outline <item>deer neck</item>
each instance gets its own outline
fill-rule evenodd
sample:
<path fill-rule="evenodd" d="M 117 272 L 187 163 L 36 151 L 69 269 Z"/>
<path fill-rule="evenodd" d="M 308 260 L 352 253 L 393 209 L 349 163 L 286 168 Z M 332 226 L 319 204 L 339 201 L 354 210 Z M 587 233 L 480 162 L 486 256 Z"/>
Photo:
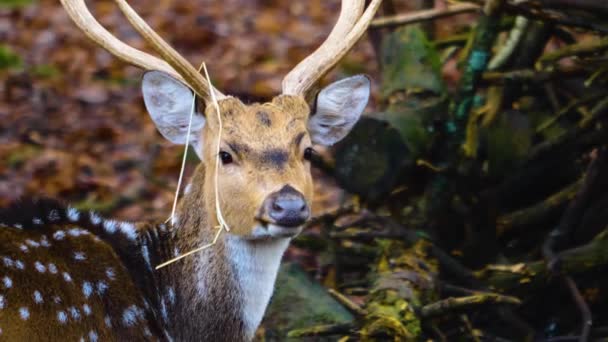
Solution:
<path fill-rule="evenodd" d="M 179 290 L 181 305 L 176 305 L 166 312 L 175 318 L 167 317 L 175 329 L 171 329 L 179 340 L 201 339 L 206 340 L 225 340 L 228 333 L 236 340 L 251 340 L 262 319 L 264 312 L 272 294 L 281 258 L 289 243 L 289 239 L 249 240 L 223 232 L 215 245 L 194 255 L 167 267 L 163 272 L 167 281 L 173 282 L 174 287 Z M 215 216 L 202 208 L 207 208 L 201 189 L 193 188 L 182 200 L 169 245 L 173 247 L 173 253 L 183 253 L 211 242 L 216 232 Z M 204 170 L 198 169 L 193 180 L 193 184 L 203 184 Z M 180 337 L 180 331 L 185 333 Z"/>

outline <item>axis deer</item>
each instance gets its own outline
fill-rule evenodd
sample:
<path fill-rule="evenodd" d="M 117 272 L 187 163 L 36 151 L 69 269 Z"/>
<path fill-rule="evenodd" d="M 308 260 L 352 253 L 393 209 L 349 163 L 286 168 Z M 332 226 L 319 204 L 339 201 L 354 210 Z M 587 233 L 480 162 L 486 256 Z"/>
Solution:
<path fill-rule="evenodd" d="M 154 340 L 171 341 L 240 341 L 252 339 L 271 297 L 280 260 L 291 239 L 299 233 L 310 215 L 312 184 L 309 161 L 313 152 L 312 144 L 330 145 L 343 138 L 355 124 L 368 101 L 371 82 L 364 76 L 354 76 L 331 84 L 316 94 L 310 94 L 312 88 L 351 48 L 365 32 L 381 1 L 375 0 L 365 9 L 364 0 L 343 0 L 338 21 L 325 42 L 284 77 L 281 94 L 268 103 L 247 105 L 214 89 L 190 64 L 155 33 L 124 0 L 115 0 L 122 12 L 162 59 L 127 46 L 103 28 L 92 16 L 83 0 L 60 0 L 70 17 L 89 38 L 122 60 L 145 69 L 142 88 L 146 108 L 161 134 L 173 143 L 185 144 L 191 108 L 195 95 L 202 100 L 191 126 L 191 143 L 201 160 L 179 205 L 173 224 L 135 224 L 105 219 L 92 212 L 82 212 L 49 200 L 18 204 L 0 213 L 0 340 L 17 341 L 59 340 L 122 341 Z M 216 198 L 230 231 L 223 234 L 211 248 L 156 271 L 156 265 L 212 240 L 217 227 Z M 219 115 L 215 109 L 213 95 L 218 99 Z M 217 137 L 221 132 L 221 141 L 217 155 Z"/>

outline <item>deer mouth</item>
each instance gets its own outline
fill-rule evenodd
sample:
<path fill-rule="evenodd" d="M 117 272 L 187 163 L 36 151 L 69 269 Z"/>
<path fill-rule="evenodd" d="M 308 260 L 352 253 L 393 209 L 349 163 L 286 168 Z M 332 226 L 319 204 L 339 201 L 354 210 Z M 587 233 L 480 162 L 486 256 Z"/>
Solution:
<path fill-rule="evenodd" d="M 262 220 L 258 220 L 259 224 L 253 229 L 251 238 L 256 239 L 279 238 L 294 238 L 302 232 L 304 225 L 294 226 L 283 226 L 276 223 Z"/>

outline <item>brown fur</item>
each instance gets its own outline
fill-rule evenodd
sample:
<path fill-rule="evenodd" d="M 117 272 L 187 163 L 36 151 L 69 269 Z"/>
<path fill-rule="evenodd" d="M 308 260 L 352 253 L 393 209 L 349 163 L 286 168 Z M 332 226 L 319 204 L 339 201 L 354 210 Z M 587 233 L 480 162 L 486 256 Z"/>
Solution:
<path fill-rule="evenodd" d="M 247 236 L 258 223 L 256 218 L 263 202 L 267 196 L 288 184 L 303 194 L 310 207 L 313 188 L 309 162 L 303 159 L 304 148 L 310 147 L 311 143 L 307 133 L 297 146 L 296 139 L 300 133 L 305 132 L 310 108 L 301 97 L 283 95 L 275 97 L 271 103 L 246 105 L 236 98 L 229 98 L 219 102 L 222 124 L 220 150 L 224 150 L 232 154 L 235 163 L 219 167 L 218 183 L 222 213 L 233 234 Z M 202 134 L 204 161 L 210 176 L 205 177 L 204 184 L 193 182 L 193 186 L 202 186 L 206 213 L 215 213 L 214 173 L 217 159 L 217 139 L 219 132 L 219 124 L 214 106 L 209 106 L 206 111 L 207 122 Z M 278 168 L 271 160 L 263 157 L 264 153 L 274 150 L 287 151 L 287 167 Z M 267 120 L 258 120 L 259 112 L 264 112 Z M 214 215 L 211 219 L 211 226 L 218 225 Z M 236 151 L 230 147 L 231 143 L 239 146 Z M 269 120 L 273 125 L 266 125 Z"/>

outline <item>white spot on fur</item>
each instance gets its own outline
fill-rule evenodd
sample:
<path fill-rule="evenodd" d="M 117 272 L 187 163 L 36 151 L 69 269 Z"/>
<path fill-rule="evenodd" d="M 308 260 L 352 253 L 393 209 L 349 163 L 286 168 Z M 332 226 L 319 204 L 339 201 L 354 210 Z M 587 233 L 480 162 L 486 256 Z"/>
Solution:
<path fill-rule="evenodd" d="M 63 301 L 62 300 L 59 296 L 54 296 L 53 298 L 53 302 L 57 304 L 59 304 Z"/>
<path fill-rule="evenodd" d="M 102 219 L 99 215 L 94 212 L 90 212 L 90 219 L 91 223 L 95 225 L 99 225 L 102 221 Z"/>
<path fill-rule="evenodd" d="M 69 230 L 68 231 L 68 235 L 75 237 L 78 237 L 82 235 L 86 235 L 90 233 L 89 232 L 83 229 L 77 228 L 73 228 Z"/>
<path fill-rule="evenodd" d="M 115 272 L 114 268 L 110 267 L 108 267 L 105 272 L 106 276 L 111 280 L 114 280 L 115 278 Z"/>
<path fill-rule="evenodd" d="M 61 218 L 60 217 L 58 210 L 54 209 L 50 211 L 48 215 L 48 220 L 52 222 L 57 221 Z"/>
<path fill-rule="evenodd" d="M 34 302 L 38 304 L 40 304 L 44 302 L 43 298 L 41 294 L 37 289 L 33 294 Z"/>
<path fill-rule="evenodd" d="M 65 233 L 64 231 L 60 230 L 53 232 L 53 237 L 54 239 L 59 241 L 64 239 L 66 234 Z"/>
<path fill-rule="evenodd" d="M 43 222 L 40 218 L 36 218 L 36 217 L 32 219 L 32 223 L 36 225 L 40 225 L 44 223 Z"/>
<path fill-rule="evenodd" d="M 37 271 L 41 273 L 45 273 L 46 272 L 46 268 L 41 262 L 37 261 L 34 264 Z"/>
<path fill-rule="evenodd" d="M 137 237 L 136 227 L 134 224 L 127 222 L 121 222 L 119 226 L 119 228 L 123 234 L 127 236 L 130 240 L 135 240 Z"/>
<path fill-rule="evenodd" d="M 55 264 L 51 263 L 49 263 L 47 269 L 48 267 L 49 272 L 53 274 L 57 274 L 58 270 Z"/>
<path fill-rule="evenodd" d="M 150 257 L 148 248 L 146 244 L 143 244 L 141 248 L 142 252 L 142 255 L 146 262 L 146 263 L 151 270 L 152 268 L 152 266 L 150 261 Z"/>
<path fill-rule="evenodd" d="M 174 257 L 178 257 L 180 255 L 180 251 L 179 248 L 175 247 L 174 248 L 173 255 Z"/>
<path fill-rule="evenodd" d="M 0 295 L 0 309 L 4 309 L 6 305 L 5 299 L 3 295 Z"/>
<path fill-rule="evenodd" d="M 18 223 L 16 223 L 12 226 L 18 229 L 23 229 L 23 225 Z"/>
<path fill-rule="evenodd" d="M 74 259 L 78 261 L 82 261 L 86 259 L 86 255 L 82 252 L 74 252 L 73 257 Z"/>
<path fill-rule="evenodd" d="M 49 242 L 47 237 L 43 235 L 41 238 L 40 242 L 41 246 L 45 247 L 49 247 L 51 246 L 50 242 Z"/>
<path fill-rule="evenodd" d="M 102 281 L 99 281 L 96 286 L 97 288 L 97 292 L 99 295 L 103 295 L 107 290 L 109 288 L 108 284 Z"/>
<path fill-rule="evenodd" d="M 68 207 L 67 214 L 68 219 L 72 222 L 75 222 L 79 220 L 80 216 L 80 212 L 76 209 L 72 207 Z"/>
<path fill-rule="evenodd" d="M 117 228 L 118 225 L 116 221 L 112 220 L 105 220 L 103 224 L 104 229 L 108 234 L 112 234 L 116 232 Z"/>
<path fill-rule="evenodd" d="M 184 194 L 186 194 L 190 193 L 192 186 L 192 184 L 190 183 L 188 184 L 187 184 L 184 190 Z"/>
<path fill-rule="evenodd" d="M 28 320 L 30 316 L 30 313 L 28 308 L 26 307 L 22 307 L 20 308 L 19 309 L 19 314 L 22 320 Z"/>
<path fill-rule="evenodd" d="M 12 259 L 8 257 L 3 257 L 2 259 L 5 266 L 8 267 L 12 267 L 14 263 Z"/>
<path fill-rule="evenodd" d="M 18 269 L 23 270 L 25 267 L 24 263 L 22 261 L 18 260 L 16 260 L 15 263 L 15 267 Z"/>
<path fill-rule="evenodd" d="M 107 327 L 112 327 L 112 325 L 110 317 L 106 315 L 104 318 L 104 322 Z"/>
<path fill-rule="evenodd" d="M 69 308 L 68 307 L 68 311 L 73 319 L 75 320 L 79 320 L 80 318 L 80 314 L 79 310 L 75 307 L 73 306 Z"/>
<path fill-rule="evenodd" d="M 145 327 L 144 330 L 144 335 L 147 337 L 152 337 L 152 334 L 149 328 L 147 327 Z"/>
<path fill-rule="evenodd" d="M 26 239 L 25 242 L 25 243 L 31 247 L 40 247 L 40 244 L 37 242 L 30 239 Z"/>
<path fill-rule="evenodd" d="M 57 314 L 57 319 L 61 324 L 65 324 L 67 321 L 67 316 L 66 312 L 62 311 L 58 311 Z"/>
<path fill-rule="evenodd" d="M 88 316 L 91 315 L 92 311 L 89 305 L 88 304 L 84 304 L 83 306 L 83 310 L 84 314 Z"/>
<path fill-rule="evenodd" d="M 3 283 L 5 288 L 7 289 L 12 287 L 13 283 L 11 279 L 7 276 L 6 275 L 3 279 Z"/>
<path fill-rule="evenodd" d="M 92 330 L 91 330 L 88 335 L 90 341 L 93 342 L 97 342 L 98 340 L 98 336 L 96 332 Z"/>
<path fill-rule="evenodd" d="M 93 289 L 93 288 L 90 282 L 85 281 L 84 283 L 83 281 L 82 289 L 83 295 L 87 298 L 89 298 L 92 293 Z"/>
<path fill-rule="evenodd" d="M 248 339 L 252 338 L 261 321 L 266 308 L 274 289 L 276 277 L 282 256 L 288 246 L 290 239 L 286 238 L 267 241 L 256 242 L 248 241 L 238 237 L 228 236 L 226 239 L 227 242 L 228 258 L 236 273 L 243 303 L 242 312 L 242 318 L 245 324 L 245 328 Z"/>
<path fill-rule="evenodd" d="M 72 280 L 71 276 L 67 272 L 63 272 L 62 274 L 63 278 L 66 282 L 71 282 Z"/>
<path fill-rule="evenodd" d="M 165 301 L 164 299 L 161 299 L 161 311 L 162 317 L 165 322 L 168 322 L 168 314 Z"/>
<path fill-rule="evenodd" d="M 175 292 L 173 288 L 174 287 L 168 287 L 167 292 L 167 298 L 170 304 L 173 305 L 175 304 Z"/>
<path fill-rule="evenodd" d="M 21 244 L 19 247 L 21 251 L 26 252 L 26 254 L 29 250 L 29 249 L 25 244 Z"/>
<path fill-rule="evenodd" d="M 125 309 L 123 313 L 122 318 L 123 325 L 128 327 L 132 326 L 136 323 L 137 319 L 143 317 L 143 311 L 135 305 L 133 305 Z"/>

